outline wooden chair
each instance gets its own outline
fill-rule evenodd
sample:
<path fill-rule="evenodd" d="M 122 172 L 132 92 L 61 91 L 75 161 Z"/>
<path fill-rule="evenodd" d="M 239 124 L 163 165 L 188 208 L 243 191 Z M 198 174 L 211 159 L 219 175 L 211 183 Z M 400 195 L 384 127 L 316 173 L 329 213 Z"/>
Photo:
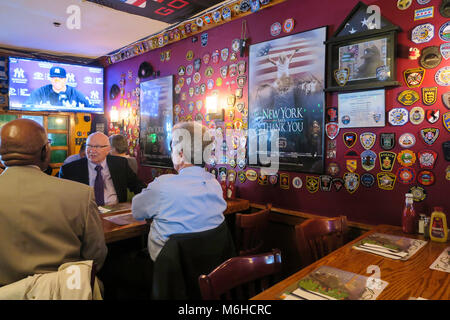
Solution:
<path fill-rule="evenodd" d="M 236 236 L 237 248 L 240 256 L 243 256 L 253 254 L 260 253 L 264 243 L 264 234 L 268 226 L 269 214 L 273 204 L 267 204 L 265 209 L 249 214 L 244 214 L 238 213 L 235 215 L 236 219 Z"/>
<path fill-rule="evenodd" d="M 201 293 L 203 300 L 240 300 L 249 299 L 272 285 L 277 281 L 276 276 L 282 269 L 281 253 L 279 249 L 273 249 L 272 252 L 261 254 L 230 258 L 207 275 L 201 275 L 198 279 Z"/>
<path fill-rule="evenodd" d="M 334 218 L 312 219 L 307 220 L 302 223 L 295 226 L 295 232 L 297 248 L 304 267 L 305 266 L 310 264 L 342 246 L 346 242 L 347 224 L 347 220 L 346 215 Z"/>

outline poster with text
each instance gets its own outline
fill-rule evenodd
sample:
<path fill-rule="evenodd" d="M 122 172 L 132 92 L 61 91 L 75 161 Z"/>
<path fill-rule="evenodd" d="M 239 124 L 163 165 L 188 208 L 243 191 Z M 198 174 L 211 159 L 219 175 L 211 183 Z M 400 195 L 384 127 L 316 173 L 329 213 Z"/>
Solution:
<path fill-rule="evenodd" d="M 265 166 L 260 160 L 268 156 L 273 159 L 278 157 L 280 170 L 285 170 L 312 173 L 322 173 L 324 164 L 324 109 L 325 99 L 324 88 L 326 27 L 304 32 L 268 41 L 250 46 L 249 63 L 249 129 L 257 132 L 253 136 L 249 133 L 249 143 L 258 146 L 250 150 L 256 150 L 258 162 L 257 166 Z M 272 150 L 274 145 L 278 145 L 278 151 Z M 278 131 L 278 141 L 273 141 L 275 136 Z M 267 141 L 261 138 L 267 136 Z M 249 159 L 253 158 L 250 153 Z"/>

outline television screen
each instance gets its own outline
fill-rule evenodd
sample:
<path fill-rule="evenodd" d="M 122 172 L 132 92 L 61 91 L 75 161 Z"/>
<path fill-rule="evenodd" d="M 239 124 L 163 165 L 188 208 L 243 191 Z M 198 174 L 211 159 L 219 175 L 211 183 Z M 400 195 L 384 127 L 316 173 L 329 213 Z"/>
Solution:
<path fill-rule="evenodd" d="M 104 113 L 103 86 L 103 68 L 59 63 L 55 62 L 43 61 L 21 58 L 9 57 L 9 102 L 11 110 L 34 111 L 56 111 L 73 112 Z"/>

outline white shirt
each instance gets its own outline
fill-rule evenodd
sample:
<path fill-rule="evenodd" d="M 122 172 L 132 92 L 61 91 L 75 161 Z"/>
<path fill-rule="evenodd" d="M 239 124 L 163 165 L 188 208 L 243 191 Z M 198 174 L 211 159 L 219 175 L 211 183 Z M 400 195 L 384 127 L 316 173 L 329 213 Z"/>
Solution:
<path fill-rule="evenodd" d="M 103 166 L 101 171 L 104 183 L 104 199 L 105 205 L 113 205 L 118 203 L 118 199 L 116 191 L 114 187 L 113 183 L 107 163 L 106 159 L 99 165 Z M 94 188 L 95 184 L 95 180 L 97 175 L 97 171 L 95 170 L 96 164 L 88 160 L 89 183 L 89 187 L 90 186 Z"/>

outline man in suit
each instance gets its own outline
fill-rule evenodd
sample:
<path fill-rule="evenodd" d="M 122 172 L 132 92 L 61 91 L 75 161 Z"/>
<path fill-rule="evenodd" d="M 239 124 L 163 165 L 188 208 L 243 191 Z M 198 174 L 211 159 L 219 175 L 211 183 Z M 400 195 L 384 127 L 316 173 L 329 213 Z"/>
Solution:
<path fill-rule="evenodd" d="M 86 154 L 87 158 L 80 159 L 64 165 L 60 168 L 59 177 L 83 183 L 94 188 L 95 197 L 98 205 L 110 205 L 127 201 L 127 188 L 136 194 L 141 192 L 142 189 L 146 187 L 138 178 L 130 167 L 126 158 L 108 155 L 111 149 L 109 140 L 107 136 L 100 132 L 95 132 L 88 136 L 86 144 Z"/>
<path fill-rule="evenodd" d="M 48 175 L 43 172 L 48 166 L 50 160 L 51 148 L 44 128 L 34 121 L 26 119 L 18 119 L 4 125 L 0 134 L 0 156 L 6 169 L 0 176 L 0 248 L 0 286 L 7 285 L 38 273 L 45 273 L 57 271 L 59 266 L 68 262 L 84 260 L 94 260 L 98 268 L 102 268 L 107 252 L 102 225 L 92 189 L 79 183 L 59 179 Z"/>

